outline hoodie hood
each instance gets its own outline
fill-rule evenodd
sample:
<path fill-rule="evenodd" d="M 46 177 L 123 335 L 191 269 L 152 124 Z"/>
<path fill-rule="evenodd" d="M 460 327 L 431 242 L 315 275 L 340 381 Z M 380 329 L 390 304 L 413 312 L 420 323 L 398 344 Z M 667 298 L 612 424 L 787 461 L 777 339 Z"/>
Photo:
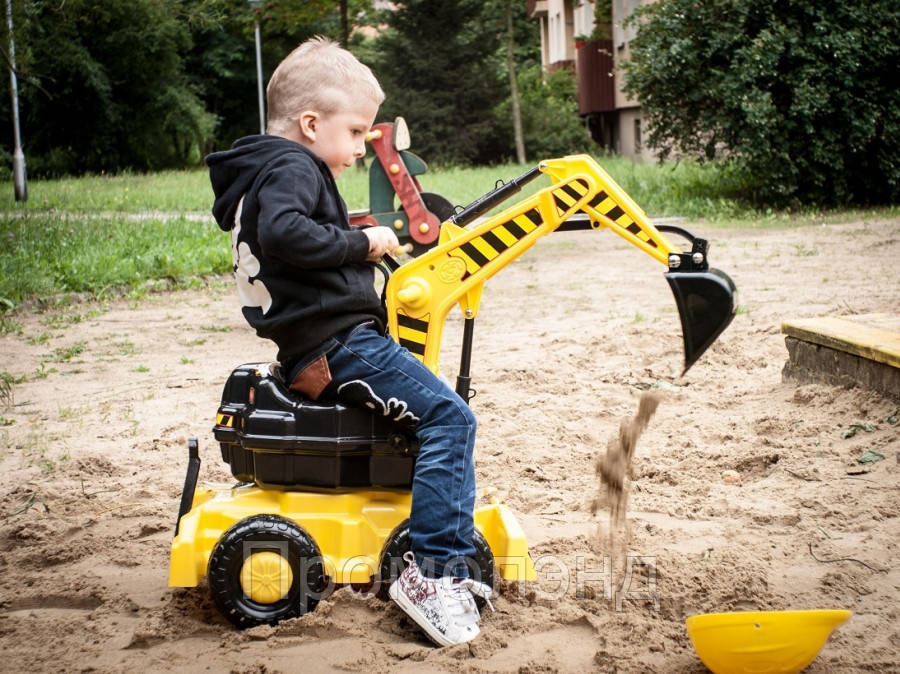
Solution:
<path fill-rule="evenodd" d="M 296 142 L 279 136 L 263 135 L 255 135 L 238 139 L 229 150 L 213 153 L 206 157 L 205 162 L 209 169 L 211 182 L 215 197 L 212 212 L 220 228 L 225 231 L 233 230 L 235 213 L 241 199 L 250 189 L 260 172 L 274 159 L 282 157 L 291 152 L 305 154 L 313 158 L 317 164 L 322 162 L 314 154 Z"/>

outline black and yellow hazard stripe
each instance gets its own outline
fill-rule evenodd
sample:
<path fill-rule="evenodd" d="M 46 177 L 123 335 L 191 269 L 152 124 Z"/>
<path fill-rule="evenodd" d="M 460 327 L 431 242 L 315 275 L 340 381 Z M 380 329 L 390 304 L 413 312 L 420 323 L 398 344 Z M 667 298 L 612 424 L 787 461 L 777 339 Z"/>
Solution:
<path fill-rule="evenodd" d="M 462 244 L 450 254 L 460 258 L 466 263 L 466 274 L 463 278 L 474 273 L 508 249 L 512 247 L 532 231 L 542 224 L 543 220 L 539 212 L 535 207 L 496 226 L 484 233 Z"/>
<path fill-rule="evenodd" d="M 427 333 L 429 323 L 430 315 L 425 316 L 417 319 L 398 312 L 397 316 L 398 322 L 398 343 L 420 359 L 424 358 Z"/>
<path fill-rule="evenodd" d="M 229 414 L 217 413 L 216 425 L 222 427 L 232 428 L 234 423 L 234 416 Z"/>
<path fill-rule="evenodd" d="M 588 202 L 588 206 L 626 230 L 639 239 L 652 247 L 657 247 L 657 243 L 651 239 L 617 203 L 606 192 L 601 190 L 593 199 Z"/>
<path fill-rule="evenodd" d="M 578 201 L 589 191 L 589 185 L 584 179 L 576 179 L 569 182 L 558 185 L 552 192 L 557 211 L 557 216 L 562 217 Z"/>

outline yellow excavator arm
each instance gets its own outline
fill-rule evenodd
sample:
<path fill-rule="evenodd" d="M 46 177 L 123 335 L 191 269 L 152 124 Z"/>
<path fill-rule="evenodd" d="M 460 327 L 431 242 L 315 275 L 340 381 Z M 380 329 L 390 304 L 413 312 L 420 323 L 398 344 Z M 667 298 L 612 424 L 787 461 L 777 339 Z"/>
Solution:
<path fill-rule="evenodd" d="M 726 327 L 734 314 L 734 285 L 725 273 L 707 268 L 705 241 L 677 228 L 666 228 L 692 239 L 693 249 L 686 253 L 671 244 L 627 194 L 590 156 L 577 155 L 543 161 L 529 172 L 496 188 L 442 224 L 437 246 L 394 270 L 385 289 L 389 331 L 391 336 L 437 373 L 443 327 L 449 311 L 458 304 L 462 311 L 470 337 L 471 322 L 477 315 L 484 283 L 536 243 L 538 239 L 559 229 L 585 228 L 566 226 L 577 213 L 583 212 L 591 229 L 610 229 L 669 268 L 666 275 L 678 304 L 685 341 L 685 371 Z M 549 175 L 552 184 L 495 215 L 479 220 L 480 216 L 520 190 L 522 185 L 542 174 Z M 467 372 L 461 372 L 463 393 L 468 394 Z"/>

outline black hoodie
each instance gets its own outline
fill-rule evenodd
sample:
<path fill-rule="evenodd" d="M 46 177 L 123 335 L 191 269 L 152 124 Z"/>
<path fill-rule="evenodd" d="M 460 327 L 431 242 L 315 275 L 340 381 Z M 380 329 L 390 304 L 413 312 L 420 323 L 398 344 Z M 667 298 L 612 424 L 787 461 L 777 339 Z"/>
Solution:
<path fill-rule="evenodd" d="M 365 261 L 370 246 L 366 234 L 350 227 L 346 208 L 328 166 L 312 152 L 292 140 L 276 136 L 260 135 L 238 139 L 230 150 L 214 153 L 206 158 L 215 199 L 212 211 L 221 229 L 232 232 L 232 257 L 244 316 L 261 337 L 273 340 L 278 346 L 278 359 L 283 363 L 313 355 L 327 338 L 356 324 L 372 320 L 383 330 L 385 314 L 374 286 L 374 266 Z"/>

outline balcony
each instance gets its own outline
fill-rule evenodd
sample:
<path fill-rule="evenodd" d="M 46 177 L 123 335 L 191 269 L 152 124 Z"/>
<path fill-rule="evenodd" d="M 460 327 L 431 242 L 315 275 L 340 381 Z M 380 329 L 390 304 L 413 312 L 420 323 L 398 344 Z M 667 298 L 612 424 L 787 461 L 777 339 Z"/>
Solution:
<path fill-rule="evenodd" d="M 527 0 L 526 7 L 527 15 L 531 18 L 547 17 L 547 0 Z"/>
<path fill-rule="evenodd" d="M 578 102 L 579 114 L 584 115 L 596 112 L 607 112 L 615 110 L 615 82 L 612 40 L 592 40 L 576 43 L 576 74 L 578 82 Z"/>

